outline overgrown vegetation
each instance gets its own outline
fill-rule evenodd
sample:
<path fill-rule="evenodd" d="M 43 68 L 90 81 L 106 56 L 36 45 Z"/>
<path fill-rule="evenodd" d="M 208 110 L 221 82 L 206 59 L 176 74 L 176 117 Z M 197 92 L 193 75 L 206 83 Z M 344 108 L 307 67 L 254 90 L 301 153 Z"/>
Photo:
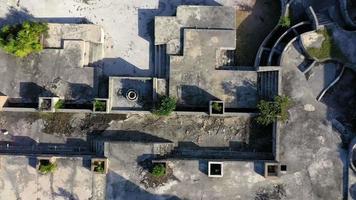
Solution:
<path fill-rule="evenodd" d="M 268 101 L 262 100 L 258 103 L 257 108 L 259 109 L 260 113 L 260 114 L 257 118 L 257 122 L 262 125 L 266 126 L 274 122 L 277 120 L 284 122 L 288 119 L 288 109 L 291 107 L 292 103 L 291 99 L 287 96 L 276 96 L 273 101 Z"/>
<path fill-rule="evenodd" d="M 327 29 L 321 29 L 323 30 L 318 30 L 317 33 L 323 35 L 324 39 L 320 47 L 321 48 L 313 47 L 307 48 L 307 51 L 309 55 L 321 61 L 332 58 L 337 60 L 341 62 L 347 62 L 347 59 L 345 55 L 344 55 L 339 47 L 333 39 L 331 30 Z"/>
<path fill-rule="evenodd" d="M 94 103 L 94 105 L 95 111 L 99 111 L 102 112 L 106 111 L 106 102 L 104 101 L 99 100 L 95 100 Z"/>
<path fill-rule="evenodd" d="M 223 108 L 222 104 L 217 102 L 213 102 L 212 105 L 213 112 L 214 111 L 218 113 L 221 113 Z"/>
<path fill-rule="evenodd" d="M 39 170 L 42 174 L 44 174 L 53 173 L 57 168 L 57 164 L 46 160 L 42 160 L 44 161 L 40 161 Z"/>
<path fill-rule="evenodd" d="M 162 98 L 161 96 L 159 103 L 153 111 L 154 114 L 161 116 L 167 116 L 169 115 L 175 110 L 176 106 L 176 102 L 177 102 L 175 98 L 172 98 L 167 96 L 163 96 Z"/>
<path fill-rule="evenodd" d="M 155 164 L 153 167 L 151 174 L 155 177 L 161 177 L 165 175 L 166 173 L 166 168 L 164 164 Z"/>
<path fill-rule="evenodd" d="M 54 106 L 54 107 L 56 110 L 64 108 L 65 104 L 64 100 L 60 99 L 59 99 Z"/>
<path fill-rule="evenodd" d="M 10 25 L 6 25 L 1 28 L 0 33 L 0 46 L 4 51 L 8 53 L 22 58 L 27 56 L 32 53 L 36 53 L 40 52 L 43 48 L 41 41 L 41 36 L 46 34 L 48 29 L 48 24 L 26 21 L 22 24 Z"/>
<path fill-rule="evenodd" d="M 287 28 L 291 26 L 291 19 L 289 15 L 285 16 L 284 16 L 280 19 L 279 24 L 281 26 L 285 28 Z"/>

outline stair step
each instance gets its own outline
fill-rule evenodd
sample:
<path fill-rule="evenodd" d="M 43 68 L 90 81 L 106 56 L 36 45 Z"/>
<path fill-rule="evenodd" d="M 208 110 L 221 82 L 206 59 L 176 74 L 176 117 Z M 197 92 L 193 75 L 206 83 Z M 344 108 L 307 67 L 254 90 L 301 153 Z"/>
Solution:
<path fill-rule="evenodd" d="M 90 48 L 90 43 L 86 41 L 84 44 L 84 58 L 83 65 L 84 67 L 89 65 Z"/>
<path fill-rule="evenodd" d="M 89 65 L 92 64 L 97 63 L 95 62 L 101 61 L 104 57 L 104 49 L 103 44 L 95 43 L 88 43 L 90 44 L 89 61 Z"/>

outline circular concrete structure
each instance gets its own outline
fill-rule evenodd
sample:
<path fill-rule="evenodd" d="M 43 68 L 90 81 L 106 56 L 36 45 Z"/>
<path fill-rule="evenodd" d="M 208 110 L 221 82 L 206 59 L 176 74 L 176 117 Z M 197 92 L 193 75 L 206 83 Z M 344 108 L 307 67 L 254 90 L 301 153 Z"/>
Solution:
<path fill-rule="evenodd" d="M 126 96 L 127 100 L 132 101 L 137 101 L 138 99 L 138 93 L 137 91 L 133 89 L 129 89 L 126 94 Z"/>

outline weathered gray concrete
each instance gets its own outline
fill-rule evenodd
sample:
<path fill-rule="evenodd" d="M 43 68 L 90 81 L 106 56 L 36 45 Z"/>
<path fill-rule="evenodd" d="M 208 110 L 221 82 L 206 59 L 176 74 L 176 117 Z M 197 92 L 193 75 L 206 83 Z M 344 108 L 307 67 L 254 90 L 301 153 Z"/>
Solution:
<path fill-rule="evenodd" d="M 236 12 L 233 7 L 211 6 L 179 6 L 175 17 L 163 17 L 159 16 L 155 18 L 154 34 L 155 40 L 155 45 L 166 44 L 168 45 L 167 52 L 169 54 L 179 54 L 183 48 L 183 44 L 181 44 L 181 38 L 183 37 L 181 34 L 183 29 L 189 28 L 208 29 L 236 29 Z"/>
<path fill-rule="evenodd" d="M 300 52 L 295 44 L 288 47 L 284 53 L 286 54 L 281 62 L 283 75 L 283 92 L 292 98 L 294 105 L 290 112 L 290 118 L 287 123 L 282 125 L 280 140 L 280 162 L 288 164 L 289 177 L 284 180 L 294 180 L 291 182 L 286 182 L 287 189 L 288 199 L 342 199 L 343 191 L 343 161 L 345 156 L 340 149 L 341 139 L 338 132 L 333 129 L 328 114 L 328 108 L 324 105 L 316 101 L 312 91 L 306 80 L 304 74 L 298 70 L 298 66 L 303 62 L 304 57 Z M 308 104 L 315 107 L 315 111 L 309 112 L 303 108 Z"/>
<path fill-rule="evenodd" d="M 109 77 L 109 98 L 110 110 L 148 110 L 152 108 L 153 98 L 153 82 L 152 78 L 146 78 L 124 77 Z M 137 92 L 138 97 L 137 101 L 129 101 L 126 97 L 126 95 L 129 90 L 133 90 Z"/>
<path fill-rule="evenodd" d="M 255 171 L 261 166 L 252 162 L 224 162 L 224 178 L 209 178 L 207 175 L 207 160 L 195 161 L 171 161 L 167 163 L 173 170 L 173 177 L 165 184 L 156 188 L 146 188 L 142 182 L 147 171 L 137 163 L 145 160 L 148 155 L 152 153 L 152 144 L 137 144 L 121 143 L 117 144 L 110 144 L 107 155 L 111 161 L 111 170 L 108 175 L 107 190 L 107 198 L 119 200 L 124 199 L 145 199 L 149 200 L 162 199 L 226 199 L 230 200 L 235 199 L 253 199 L 260 188 L 268 187 L 279 182 L 271 181 L 266 180 L 263 176 Z"/>
<path fill-rule="evenodd" d="M 170 56 L 170 74 L 169 95 L 178 99 L 178 103 L 182 106 L 187 107 L 207 107 L 209 101 L 219 99 L 225 101 L 225 108 L 254 108 L 257 103 L 257 91 L 256 87 L 257 77 L 257 71 L 251 71 L 221 70 L 216 70 L 219 57 L 217 52 L 223 49 L 234 49 L 236 44 L 234 43 L 236 35 L 234 30 L 202 30 L 186 29 L 184 32 L 184 43 L 183 56 Z"/>
<path fill-rule="evenodd" d="M 59 165 L 57 169 L 53 174 L 43 175 L 39 174 L 35 167 L 32 165 L 36 163 L 36 158 L 31 158 L 19 156 L 1 156 L 0 159 L 1 168 L 0 173 L 0 178 L 1 198 L 11 199 L 46 200 L 84 199 L 94 198 L 92 193 L 94 190 L 103 189 L 101 181 L 94 181 L 95 175 L 88 169 L 82 166 L 82 158 L 57 158 L 55 162 Z M 102 199 L 105 197 L 98 195 L 96 199 Z"/>
<path fill-rule="evenodd" d="M 19 59 L 0 51 L 0 59 L 4 61 L 0 63 L 0 73 L 2 74 L 2 78 L 0 82 L 0 91 L 11 98 L 21 98 L 21 102 L 37 102 L 39 96 L 51 96 L 56 95 L 64 97 L 69 100 L 82 101 L 90 100 L 95 94 L 93 89 L 94 85 L 94 68 L 80 68 L 81 57 L 80 53 L 80 49 L 74 48 L 75 49 L 59 50 L 49 49 L 37 54 L 24 59 Z"/>

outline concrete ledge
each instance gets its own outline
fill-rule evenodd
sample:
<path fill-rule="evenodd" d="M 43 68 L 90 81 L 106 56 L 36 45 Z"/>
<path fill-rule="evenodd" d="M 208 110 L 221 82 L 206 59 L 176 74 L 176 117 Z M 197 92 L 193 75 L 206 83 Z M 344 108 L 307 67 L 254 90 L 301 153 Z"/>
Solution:
<path fill-rule="evenodd" d="M 103 43 L 104 41 L 103 30 L 100 26 L 92 24 L 67 24 L 49 23 L 48 26 L 49 30 L 48 31 L 48 37 L 44 39 L 44 48 L 62 48 L 62 40 L 81 40 L 90 42 L 95 43 Z"/>
<path fill-rule="evenodd" d="M 93 111 L 89 109 L 57 109 L 56 112 L 67 113 L 93 113 Z"/>
<path fill-rule="evenodd" d="M 340 12 L 344 20 L 347 25 L 348 26 L 353 29 L 356 29 L 356 24 L 351 18 L 349 14 L 348 7 L 347 9 L 348 5 L 348 1 L 347 3 L 348 0 L 338 0 L 339 4 Z"/>
<path fill-rule="evenodd" d="M 266 48 L 264 47 L 268 41 L 270 39 L 280 26 L 279 23 L 278 23 L 268 35 L 263 41 L 259 48 L 255 58 L 254 67 L 258 70 L 260 63 L 261 59 L 260 61 L 263 52 Z M 288 9 L 290 4 L 285 2 L 284 0 L 280 0 L 281 6 L 281 11 L 280 9 L 281 14 L 280 19 L 287 13 L 287 9 Z"/>
<path fill-rule="evenodd" d="M 17 108 L 13 107 L 3 107 L 2 111 L 7 112 L 39 112 L 37 108 L 21 108 L 15 107 Z"/>

